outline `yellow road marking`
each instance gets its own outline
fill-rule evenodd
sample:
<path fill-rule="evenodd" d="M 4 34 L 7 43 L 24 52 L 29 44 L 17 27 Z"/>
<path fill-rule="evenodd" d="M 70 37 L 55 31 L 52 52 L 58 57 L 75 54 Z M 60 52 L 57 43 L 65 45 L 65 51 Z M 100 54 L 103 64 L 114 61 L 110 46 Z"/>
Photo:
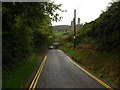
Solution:
<path fill-rule="evenodd" d="M 46 57 L 45 55 L 45 57 L 40 68 L 40 71 L 35 83 L 33 87 L 33 90 L 35 88 L 39 78 L 43 68 L 44 64 L 46 60 L 47 55 Z"/>
<path fill-rule="evenodd" d="M 110 90 L 115 90 L 109 86 L 99 79 L 84 69 L 79 65 L 72 60 L 71 61 L 70 57 L 67 56 L 69 60 L 82 70 L 86 73 L 97 81 L 104 86 Z"/>
<path fill-rule="evenodd" d="M 45 56 L 37 72 L 29 88 L 29 90 L 31 90 L 33 88 L 33 90 L 34 90 L 34 88 L 35 88 L 38 81 L 40 75 L 42 71 L 44 64 L 46 60 L 47 56 Z"/>

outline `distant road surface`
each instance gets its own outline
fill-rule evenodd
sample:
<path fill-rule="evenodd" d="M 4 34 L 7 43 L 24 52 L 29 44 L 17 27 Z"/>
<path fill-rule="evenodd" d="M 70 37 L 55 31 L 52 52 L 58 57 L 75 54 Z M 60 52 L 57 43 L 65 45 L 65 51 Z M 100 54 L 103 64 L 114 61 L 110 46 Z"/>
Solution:
<path fill-rule="evenodd" d="M 63 51 L 59 50 L 55 49 L 57 50 L 50 50 L 47 56 L 47 58 L 43 68 L 40 76 L 36 85 L 36 88 L 105 88 L 104 86 L 91 77 L 82 70 L 79 68 L 69 60 L 67 56 Z"/>

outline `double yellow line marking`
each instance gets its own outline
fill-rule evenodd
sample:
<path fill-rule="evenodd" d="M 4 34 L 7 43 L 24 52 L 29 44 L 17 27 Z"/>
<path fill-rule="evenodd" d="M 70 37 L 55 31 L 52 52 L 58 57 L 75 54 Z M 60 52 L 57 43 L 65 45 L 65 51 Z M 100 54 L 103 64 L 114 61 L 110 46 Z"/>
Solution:
<path fill-rule="evenodd" d="M 29 88 L 29 90 L 33 89 L 34 90 L 38 81 L 39 78 L 41 74 L 42 70 L 44 66 L 44 64 L 46 60 L 47 56 L 45 56 L 36 74 Z M 71 61 L 70 57 L 67 56 L 70 61 L 83 71 L 93 78 L 101 84 L 110 90 L 115 90 L 109 86 L 99 79 L 84 69 L 72 60 Z"/>
<path fill-rule="evenodd" d="M 29 90 L 33 89 L 34 90 L 38 81 L 39 78 L 43 68 L 44 64 L 46 60 L 47 56 L 45 56 L 37 72 L 29 88 Z"/>
<path fill-rule="evenodd" d="M 90 73 L 84 69 L 72 60 L 71 61 L 70 57 L 67 56 L 69 60 L 79 68 L 85 72 L 86 73 L 97 81 L 104 86 L 110 90 L 115 90 L 109 86 L 102 81 L 96 77 L 94 76 Z"/>

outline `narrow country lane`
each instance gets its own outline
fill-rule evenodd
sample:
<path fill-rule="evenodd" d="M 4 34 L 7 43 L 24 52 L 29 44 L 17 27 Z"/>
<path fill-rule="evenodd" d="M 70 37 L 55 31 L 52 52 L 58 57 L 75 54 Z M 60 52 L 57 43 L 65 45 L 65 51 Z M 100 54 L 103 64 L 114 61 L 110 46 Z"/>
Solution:
<path fill-rule="evenodd" d="M 79 68 L 69 60 L 67 56 L 63 51 L 59 50 L 50 50 L 47 56 L 47 58 L 42 71 L 37 83 L 36 88 L 105 88 L 104 86 L 91 77 L 82 70 Z"/>

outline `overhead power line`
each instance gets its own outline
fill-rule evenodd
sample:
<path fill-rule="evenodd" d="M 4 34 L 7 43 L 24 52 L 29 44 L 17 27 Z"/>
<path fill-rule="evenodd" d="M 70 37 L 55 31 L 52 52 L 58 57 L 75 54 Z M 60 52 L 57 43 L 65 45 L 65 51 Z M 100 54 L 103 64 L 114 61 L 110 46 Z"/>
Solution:
<path fill-rule="evenodd" d="M 85 0 L 82 0 L 77 6 L 75 9 L 76 9 L 82 5 Z"/>

